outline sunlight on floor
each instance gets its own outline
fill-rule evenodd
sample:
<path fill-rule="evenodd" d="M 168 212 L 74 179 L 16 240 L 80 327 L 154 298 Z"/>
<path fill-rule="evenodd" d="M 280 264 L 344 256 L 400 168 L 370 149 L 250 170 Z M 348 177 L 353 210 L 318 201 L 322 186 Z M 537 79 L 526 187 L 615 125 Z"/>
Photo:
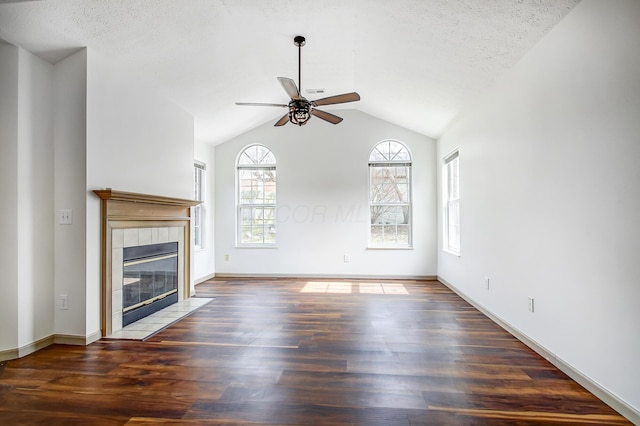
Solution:
<path fill-rule="evenodd" d="M 403 284 L 397 283 L 355 283 L 339 281 L 308 281 L 300 292 L 303 293 L 331 293 L 335 294 L 346 293 L 375 294 L 387 294 L 391 295 L 396 294 L 409 294 Z"/>

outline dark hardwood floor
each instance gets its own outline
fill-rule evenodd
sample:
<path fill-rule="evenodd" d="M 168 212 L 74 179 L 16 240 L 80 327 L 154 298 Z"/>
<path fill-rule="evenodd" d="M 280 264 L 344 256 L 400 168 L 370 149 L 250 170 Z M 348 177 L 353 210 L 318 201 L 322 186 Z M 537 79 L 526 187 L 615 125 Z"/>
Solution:
<path fill-rule="evenodd" d="M 101 340 L 86 347 L 55 345 L 0 366 L 0 424 L 92 425 L 213 424 L 457 425 L 500 424 L 630 424 L 625 419 L 438 282 L 405 280 L 401 281 L 258 279 L 214 279 L 197 286 L 197 296 L 216 298 L 211 303 L 144 342 Z"/>

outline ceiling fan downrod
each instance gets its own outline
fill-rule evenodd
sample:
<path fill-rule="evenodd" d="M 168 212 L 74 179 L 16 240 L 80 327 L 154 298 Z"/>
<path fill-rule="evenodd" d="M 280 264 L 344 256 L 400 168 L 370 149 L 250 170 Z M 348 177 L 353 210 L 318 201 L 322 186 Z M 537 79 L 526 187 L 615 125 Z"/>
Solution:
<path fill-rule="evenodd" d="M 306 41 L 305 37 L 299 35 L 294 38 L 294 43 L 297 47 L 298 45 L 299 53 L 299 62 L 298 71 L 299 69 L 298 78 L 298 88 L 300 92 L 302 91 L 301 80 L 301 47 L 305 45 Z"/>

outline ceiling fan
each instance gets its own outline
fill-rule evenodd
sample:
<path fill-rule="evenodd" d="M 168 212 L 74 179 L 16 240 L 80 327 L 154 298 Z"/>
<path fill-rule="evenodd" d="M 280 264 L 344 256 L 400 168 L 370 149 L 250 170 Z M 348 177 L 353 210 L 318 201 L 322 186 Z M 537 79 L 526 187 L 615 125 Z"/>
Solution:
<path fill-rule="evenodd" d="M 319 106 L 330 105 L 351 102 L 360 100 L 359 94 L 355 92 L 341 94 L 311 101 L 300 95 L 301 85 L 301 71 L 301 48 L 305 45 L 306 41 L 305 37 L 297 35 L 294 39 L 294 44 L 298 46 L 299 54 L 298 87 L 293 79 L 282 77 L 277 77 L 280 83 L 291 100 L 288 104 L 268 103 L 258 103 L 236 102 L 236 105 L 247 106 L 257 106 L 288 107 L 289 111 L 275 123 L 275 126 L 282 126 L 288 122 L 301 126 L 307 123 L 312 115 L 333 124 L 339 124 L 343 119 L 333 114 L 320 110 L 315 107 Z"/>

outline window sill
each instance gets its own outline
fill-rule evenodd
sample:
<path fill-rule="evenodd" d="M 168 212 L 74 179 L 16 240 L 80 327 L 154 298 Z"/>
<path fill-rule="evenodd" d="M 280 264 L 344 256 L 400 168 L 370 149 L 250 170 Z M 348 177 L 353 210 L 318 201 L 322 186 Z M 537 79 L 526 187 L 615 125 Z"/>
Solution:
<path fill-rule="evenodd" d="M 236 245 L 235 248 L 240 249 L 275 249 L 280 248 L 275 244 L 263 244 L 261 245 Z"/>

